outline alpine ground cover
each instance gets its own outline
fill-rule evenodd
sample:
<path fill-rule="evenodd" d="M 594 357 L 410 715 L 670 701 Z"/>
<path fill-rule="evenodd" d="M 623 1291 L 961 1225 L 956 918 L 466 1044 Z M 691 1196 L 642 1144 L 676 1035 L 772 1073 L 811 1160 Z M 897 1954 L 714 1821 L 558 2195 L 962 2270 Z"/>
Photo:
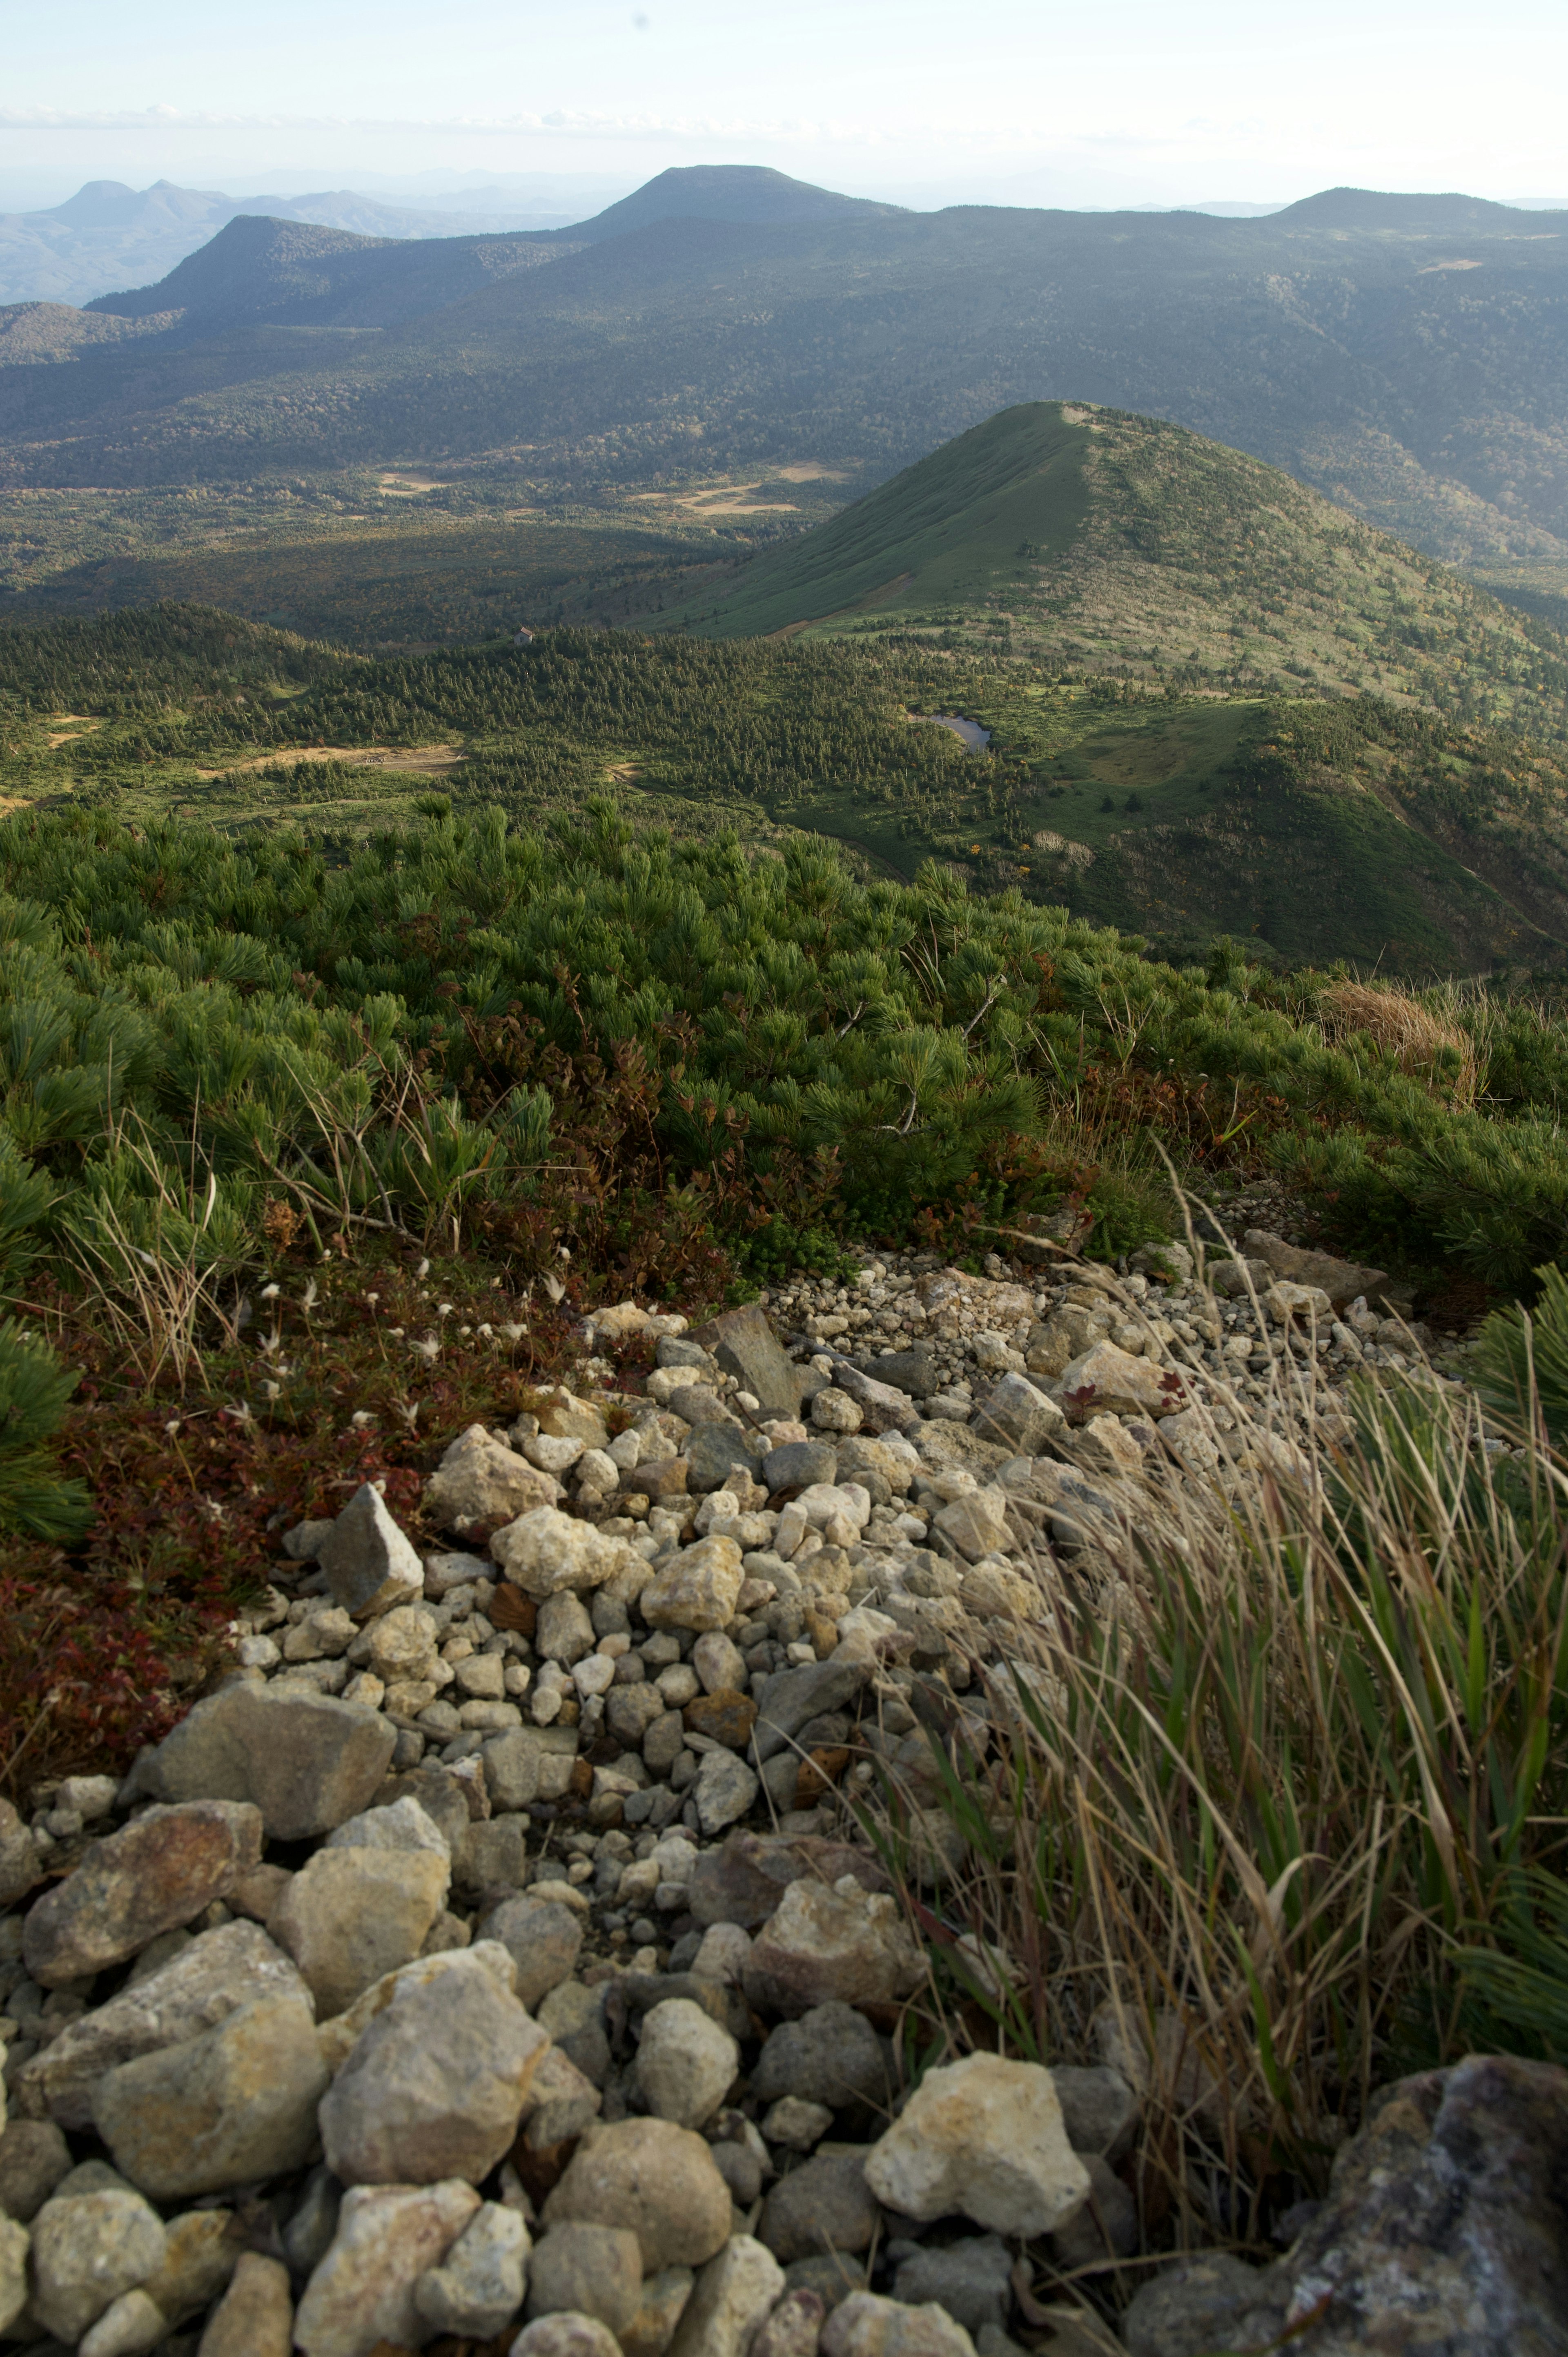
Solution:
<path fill-rule="evenodd" d="M 1325 971 L 1278 975 L 1230 943 L 1185 970 L 1015 891 L 986 900 L 934 864 L 910 886 L 865 881 L 820 843 L 749 857 L 734 840 L 640 835 L 607 802 L 537 834 L 446 810 L 349 852 L 280 830 L 234 842 L 181 823 L 127 829 L 106 812 L 16 814 L 0 827 L 0 1232 L 12 1324 L 0 1338 L 0 1511 L 7 1516 L 5 1780 L 18 1794 L 69 1769 L 124 1762 L 202 1690 L 278 1530 L 334 1508 L 370 1477 L 417 1535 L 420 1479 L 468 1423 L 503 1426 L 566 1365 L 582 1310 L 628 1293 L 699 1307 L 905 1236 L 971 1261 L 1029 1220 L 1062 1212 L 1102 1264 L 1182 1222 L 1178 1178 L 1222 1210 L 1239 1181 L 1283 1176 L 1335 1243 L 1396 1258 L 1424 1288 L 1458 1271 L 1515 1289 L 1563 1256 L 1564 1034 L 1550 1005 L 1472 985 L 1413 995 Z M 937 1976 L 919 2037 L 1073 2056 L 1104 2002 L 1151 2031 L 1161 2058 L 1139 2180 L 1145 2211 L 1187 2238 L 1240 2235 L 1291 2187 L 1316 2188 L 1333 2142 L 1379 2078 L 1475 2042 L 1560 2052 L 1548 1990 L 1561 1964 L 1555 1832 L 1563 1797 L 1560 1279 L 1548 1275 L 1535 1320 L 1495 1320 L 1481 1346 L 1487 1410 L 1516 1448 L 1494 1465 L 1471 1393 L 1422 1383 L 1367 1391 L 1358 1442 L 1235 1511 L 1220 1492 L 1144 1526 L 1122 1566 L 1124 1608 L 1021 1629 L 1016 1708 L 985 1764 L 959 1760 L 944 1791 L 961 1843 L 943 1881 L 909 1889 Z M 999 2001 L 983 1967 L 991 1951 L 1017 1966 Z"/>

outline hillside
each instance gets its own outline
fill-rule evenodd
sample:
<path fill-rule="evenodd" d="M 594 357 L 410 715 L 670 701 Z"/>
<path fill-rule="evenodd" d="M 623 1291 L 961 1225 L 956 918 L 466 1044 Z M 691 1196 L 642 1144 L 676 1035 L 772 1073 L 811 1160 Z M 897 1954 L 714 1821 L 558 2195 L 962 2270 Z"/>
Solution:
<path fill-rule="evenodd" d="M 80 350 L 47 374 L 0 370 L 0 462 L 11 484 L 107 486 L 243 479 L 412 461 L 517 467 L 557 493 L 626 487 L 812 459 L 875 482 L 1008 404 L 1043 398 L 1076 399 L 1163 416 L 1276 465 L 1440 557 L 1491 565 L 1568 565 L 1568 241 L 1562 216 L 1455 200 L 1335 191 L 1267 218 L 1053 212 L 966 206 L 927 215 L 854 203 L 737 167 L 721 186 L 673 174 L 573 231 L 510 237 L 279 245 L 280 231 L 241 222 L 158 285 L 108 300 L 144 317 L 177 308 L 180 319 L 131 350 Z"/>
<path fill-rule="evenodd" d="M 616 796 L 635 826 L 729 831 L 754 853 L 814 835 L 845 845 L 865 875 L 910 878 L 932 857 L 978 892 L 1007 892 L 1193 953 L 1227 933 L 1283 962 L 1351 960 L 1394 974 L 1558 969 L 1568 957 L 1568 754 L 1518 736 L 1367 699 L 1157 694 L 1104 674 L 1059 679 L 1022 660 L 901 636 L 866 643 L 554 630 L 532 642 L 372 661 L 197 608 L 163 607 L 0 632 L 0 791 L 12 806 L 92 812 L 145 827 L 176 813 L 235 835 L 304 823 L 349 848 L 412 818 L 436 786 L 467 811 L 494 805 L 521 822 L 574 818 L 598 797 Z M 983 757 L 919 715 L 972 714 L 994 733 Z"/>
<path fill-rule="evenodd" d="M 671 612 L 665 623 L 727 636 L 815 627 L 839 631 L 933 630 L 1058 667 L 1080 667 L 1184 691 L 1370 693 L 1563 739 L 1568 733 L 1568 642 L 1429 560 L 1350 517 L 1279 470 L 1161 421 L 1082 404 L 1031 404 L 1010 409 L 959 437 L 811 532 L 757 553 L 741 566 L 730 591 Z"/>

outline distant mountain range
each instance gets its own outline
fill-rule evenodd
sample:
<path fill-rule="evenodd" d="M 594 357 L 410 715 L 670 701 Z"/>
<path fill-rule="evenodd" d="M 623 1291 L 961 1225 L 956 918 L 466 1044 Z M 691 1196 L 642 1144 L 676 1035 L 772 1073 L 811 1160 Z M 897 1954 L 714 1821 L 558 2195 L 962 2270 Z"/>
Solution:
<path fill-rule="evenodd" d="M 292 197 L 267 195 L 240 199 L 214 191 L 188 189 L 163 179 L 140 191 L 112 179 L 90 182 L 65 202 L 48 210 L 0 215 L 0 305 L 34 301 L 81 304 L 118 285 L 164 275 L 234 218 L 258 214 L 373 236 L 410 240 L 561 227 L 570 217 L 506 203 L 501 191 L 476 190 L 461 210 L 413 210 L 344 189 Z"/>
<path fill-rule="evenodd" d="M 395 238 L 294 218 L 237 216 L 160 280 L 90 304 L 0 309 L 0 478 L 17 485 L 211 483 L 400 463 L 514 468 L 564 493 L 813 460 L 868 487 L 1011 403 L 1060 397 L 1164 416 L 1281 468 L 1438 556 L 1473 564 L 1568 563 L 1568 217 L 1466 198 L 1332 189 L 1262 217 L 1045 211 L 973 206 L 913 213 L 736 166 L 668 172 L 590 221 L 554 230 Z"/>

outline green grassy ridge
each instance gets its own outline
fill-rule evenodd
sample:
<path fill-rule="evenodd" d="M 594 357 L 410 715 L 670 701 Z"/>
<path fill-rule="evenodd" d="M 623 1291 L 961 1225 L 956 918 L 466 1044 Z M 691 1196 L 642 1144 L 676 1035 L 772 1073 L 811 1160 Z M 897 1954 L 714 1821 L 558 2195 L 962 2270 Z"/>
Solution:
<path fill-rule="evenodd" d="M 526 653 L 501 646 L 375 659 L 342 652 L 187 606 L 0 631 L 0 794 L 45 806 L 90 805 L 145 823 L 177 812 L 231 832 L 291 823 L 335 830 L 346 846 L 414 812 L 435 772 L 360 765 L 317 748 L 437 748 L 433 769 L 465 810 L 493 804 L 529 823 L 614 788 L 639 825 L 731 824 L 754 845 L 803 834 L 833 838 L 876 874 L 909 879 L 934 855 L 984 889 L 1008 889 L 1152 938 L 1176 956 L 1198 954 L 1218 931 L 1243 935 L 1283 963 L 1341 957 L 1414 975 L 1559 963 L 1568 934 L 1568 767 L 1558 751 L 1371 699 L 1188 698 L 1106 678 L 1074 681 L 906 636 L 874 642 L 715 640 L 666 633 L 546 631 Z M 994 730 L 985 756 L 908 716 L 960 708 Z"/>
<path fill-rule="evenodd" d="M 666 622 L 724 637 L 802 626 L 866 636 L 918 628 L 976 645 L 1195 691 L 1376 693 L 1561 739 L 1568 735 L 1568 644 L 1548 622 L 1521 614 L 1449 570 L 1355 519 L 1273 467 L 1162 420 L 1080 404 L 1034 402 L 998 414 L 798 539 L 758 551 L 744 564 L 730 592 L 691 601 Z"/>
<path fill-rule="evenodd" d="M 1009 893 L 981 899 L 933 862 L 909 885 L 861 881 L 826 847 L 800 843 L 753 858 L 726 833 L 639 837 L 603 802 L 543 832 L 511 831 L 499 810 L 385 831 L 345 860 L 307 834 L 282 831 L 231 844 L 195 825 L 128 830 L 105 813 L 14 814 L 0 832 L 0 1238 L 16 1273 L 80 1220 L 137 1233 L 158 1216 L 134 1137 L 194 1186 L 210 1165 L 223 1189 L 210 1249 L 240 1254 L 269 1189 L 292 1188 L 349 1217 L 446 1220 L 455 1204 L 522 1199 L 547 1155 L 554 1058 L 639 1059 L 651 1075 L 671 1185 L 711 1168 L 727 1145 L 756 1186 L 825 1152 L 835 1157 L 839 1214 L 890 1232 L 984 1174 L 993 1209 L 1047 1208 L 1073 1182 L 1072 1109 L 1097 1064 L 1232 1081 L 1276 1103 L 1268 1150 L 1275 1165 L 1324 1197 L 1340 1233 L 1514 1282 L 1568 1250 L 1568 1028 L 1537 1007 L 1477 996 L 1448 1011 L 1471 1035 L 1481 1078 L 1474 1111 L 1452 1103 L 1442 1069 L 1412 1075 L 1366 1036 L 1330 1045 L 1318 1020 L 1325 974 L 1272 975 L 1232 949 L 1183 969 L 1147 957 L 1137 942 Z"/>

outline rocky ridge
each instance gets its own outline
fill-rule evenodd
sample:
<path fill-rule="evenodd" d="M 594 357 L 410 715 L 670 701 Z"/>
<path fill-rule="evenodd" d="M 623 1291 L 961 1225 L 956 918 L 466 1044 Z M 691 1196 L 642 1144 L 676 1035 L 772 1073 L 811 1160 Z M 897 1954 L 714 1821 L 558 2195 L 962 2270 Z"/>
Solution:
<path fill-rule="evenodd" d="M 1349 1372 L 1423 1353 L 1386 1280 L 1256 1232 L 1199 1286 L 1181 1246 L 1149 1246 L 1124 1272 L 992 1261 L 982 1277 L 913 1258 L 873 1263 L 849 1288 L 805 1283 L 699 1328 L 625 1303 L 595 1318 L 576 1372 L 510 1430 L 459 1435 L 426 1486 L 424 1519 L 450 1543 L 417 1549 L 369 1486 L 333 1520 L 286 1530 L 270 1588 L 236 1633 L 236 1668 L 124 1781 L 80 1776 L 0 1820 L 0 1961 L 9 2123 L 0 2136 L 0 2333 L 40 2351 L 362 2357 L 431 2347 L 556 2357 L 1004 2357 L 1032 2328 L 1029 2260 L 1091 2272 L 1138 2252 L 1136 2203 L 1117 2168 L 1137 2128 L 1136 2071 L 1037 2066 L 974 2053 L 906 2084 L 893 2032 L 924 1968 L 902 1911 L 846 1807 L 886 1765 L 940 1851 L 931 1737 L 982 1756 L 1004 1691 L 1008 1633 L 1062 1578 L 1091 1585 L 1141 1512 L 1171 1488 L 1243 1482 L 1335 1426 Z M 1160 2276 L 1128 2314 L 1128 2345 L 1165 2357 L 1301 2317 L 1294 2255 L 1272 2270 Z M 1443 2126 L 1445 2075 L 1402 2121 L 1412 2169 Z M 636 1394 L 618 1389 L 617 1347 L 652 1335 L 659 1363 Z M 1056 2309 L 1062 2357 L 1110 2343 Z"/>

